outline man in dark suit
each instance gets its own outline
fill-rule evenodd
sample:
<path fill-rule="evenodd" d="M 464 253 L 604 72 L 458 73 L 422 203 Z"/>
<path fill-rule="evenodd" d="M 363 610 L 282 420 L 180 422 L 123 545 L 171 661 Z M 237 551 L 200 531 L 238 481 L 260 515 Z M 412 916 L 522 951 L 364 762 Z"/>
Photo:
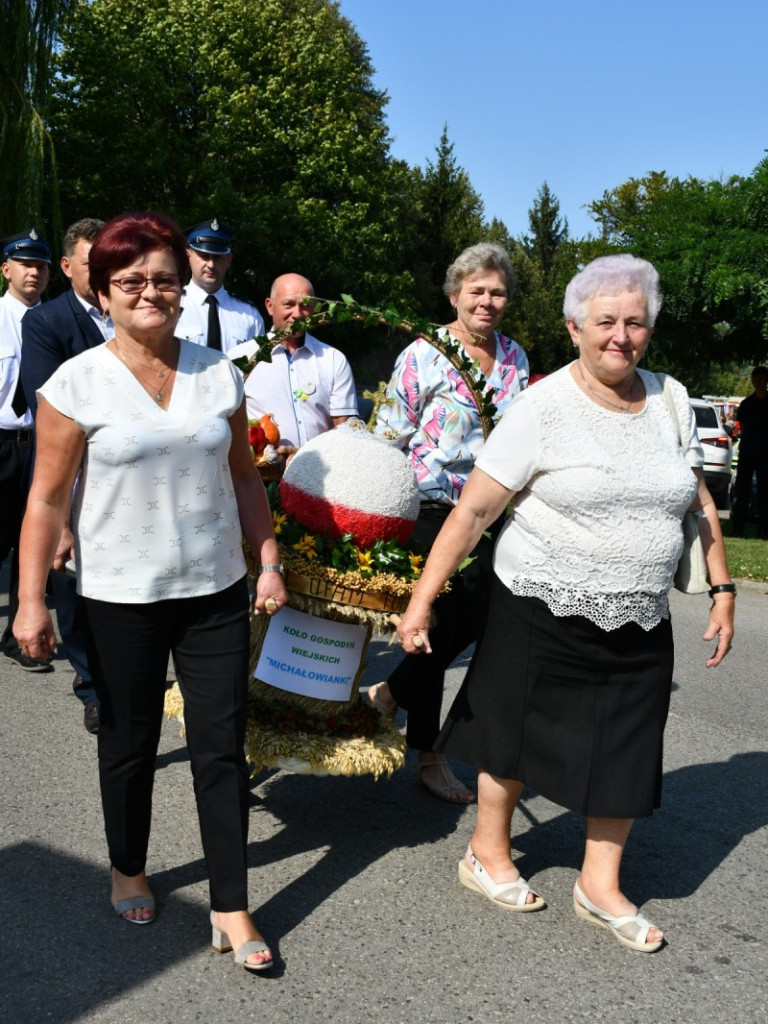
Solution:
<path fill-rule="evenodd" d="M 36 392 L 62 363 L 88 349 L 100 344 L 112 336 L 111 324 L 102 314 L 89 282 L 88 254 L 103 221 L 87 217 L 72 224 L 65 233 L 61 269 L 73 286 L 68 291 L 30 311 L 34 317 L 25 316 L 22 323 L 22 349 L 21 372 L 24 389 L 32 414 L 36 416 L 37 406 Z M 68 658 L 76 673 L 73 690 L 84 705 L 84 724 L 87 732 L 98 732 L 98 702 L 92 683 L 85 650 L 81 601 L 77 594 L 75 577 L 63 571 L 66 561 L 71 558 L 72 536 L 68 530 L 63 533 L 54 563 L 57 571 L 52 571 L 50 579 L 61 636 Z"/>

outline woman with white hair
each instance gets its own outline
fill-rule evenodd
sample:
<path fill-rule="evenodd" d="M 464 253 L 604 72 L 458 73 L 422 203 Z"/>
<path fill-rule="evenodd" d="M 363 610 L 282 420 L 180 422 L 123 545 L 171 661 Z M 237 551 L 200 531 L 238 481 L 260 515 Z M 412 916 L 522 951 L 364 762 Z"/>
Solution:
<path fill-rule="evenodd" d="M 704 640 L 718 640 L 707 667 L 719 665 L 731 646 L 735 589 L 728 571 L 717 512 L 702 477 L 703 458 L 685 388 L 669 380 L 674 416 L 658 377 L 637 367 L 648 346 L 661 302 L 656 271 L 647 261 L 621 255 L 596 259 L 569 283 L 563 308 L 577 359 L 515 398 L 475 462 L 476 467 L 435 543 L 398 632 L 407 652 L 427 651 L 430 607 L 441 587 L 487 526 L 514 497 L 515 509 L 496 545 L 489 617 L 481 643 L 435 748 L 479 764 L 477 825 L 458 873 L 461 883 L 509 911 L 533 911 L 546 905 L 520 876 L 510 856 L 510 820 L 524 786 L 587 818 L 586 850 L 573 898 L 578 917 L 608 929 L 628 948 L 653 953 L 664 938 L 619 888 L 621 856 L 634 818 L 651 814 L 660 803 L 663 735 L 671 691 L 673 655 L 668 593 L 682 548 L 681 520 L 688 507 L 699 507 L 712 604 Z"/>
<path fill-rule="evenodd" d="M 388 403 L 380 406 L 376 429 L 404 450 L 416 475 L 421 494 L 420 512 L 412 537 L 429 548 L 458 499 L 483 443 L 483 429 L 475 401 L 458 372 L 447 359 L 424 339 L 417 339 L 399 355 L 387 392 Z M 393 717 L 399 705 L 408 711 L 406 742 L 418 751 L 419 779 L 432 794 L 449 802 L 468 803 L 476 798 L 454 775 L 443 756 L 432 749 L 439 730 L 445 671 L 457 655 L 476 640 L 485 621 L 491 572 L 493 544 L 502 522 L 490 525 L 487 536 L 479 537 L 472 549 L 472 563 L 452 581 L 451 592 L 440 597 L 435 607 L 436 624 L 432 633 L 433 655 L 428 664 L 407 656 L 387 679 L 371 688 L 368 695 L 382 712 Z M 528 360 L 520 345 L 497 331 L 515 284 L 513 271 L 505 249 L 492 243 L 480 243 L 465 249 L 448 269 L 443 289 L 457 315 L 444 331 L 459 344 L 492 390 L 497 419 L 528 381 Z"/>

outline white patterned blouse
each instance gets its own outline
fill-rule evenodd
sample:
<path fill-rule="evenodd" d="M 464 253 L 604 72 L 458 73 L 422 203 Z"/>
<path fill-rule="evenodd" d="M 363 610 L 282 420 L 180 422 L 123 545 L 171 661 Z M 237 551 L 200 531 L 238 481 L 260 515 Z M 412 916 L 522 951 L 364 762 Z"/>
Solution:
<path fill-rule="evenodd" d="M 73 506 L 78 592 L 87 597 L 119 603 L 145 603 L 217 593 L 240 579 L 246 572 L 236 500 L 228 462 L 231 434 L 228 419 L 243 402 L 243 384 L 238 370 L 220 353 L 182 340 L 175 383 L 167 411 L 160 409 L 130 371 L 104 344 L 66 361 L 38 392 L 57 410 L 75 421 L 85 434 L 86 448 Z"/>

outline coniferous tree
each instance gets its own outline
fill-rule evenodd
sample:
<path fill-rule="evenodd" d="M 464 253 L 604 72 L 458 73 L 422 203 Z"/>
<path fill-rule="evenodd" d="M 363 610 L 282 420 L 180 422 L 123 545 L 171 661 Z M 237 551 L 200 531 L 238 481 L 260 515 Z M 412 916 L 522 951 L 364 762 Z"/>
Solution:
<path fill-rule="evenodd" d="M 530 235 L 523 236 L 522 243 L 528 256 L 540 266 L 545 276 L 549 275 L 552 271 L 557 253 L 563 243 L 568 240 L 569 235 L 567 219 L 561 218 L 559 200 L 553 195 L 546 180 L 539 190 L 533 205 L 528 212 Z"/>
<path fill-rule="evenodd" d="M 549 373 L 563 365 L 570 356 L 569 341 L 562 314 L 563 293 L 567 282 L 576 270 L 574 248 L 569 241 L 567 220 L 561 219 L 559 201 L 544 181 L 528 213 L 530 233 L 521 237 L 512 255 L 518 283 L 515 299 L 511 305 L 507 318 L 512 334 L 527 350 L 532 371 Z"/>
<path fill-rule="evenodd" d="M 416 256 L 417 296 L 420 308 L 424 314 L 436 321 L 443 322 L 450 314 L 450 307 L 442 292 L 447 268 L 464 248 L 484 239 L 487 235 L 482 199 L 472 186 L 467 172 L 457 164 L 454 154 L 454 144 L 449 141 L 447 126 L 445 124 L 436 152 L 436 159 L 428 162 L 417 191 L 419 199 L 419 242 Z"/>

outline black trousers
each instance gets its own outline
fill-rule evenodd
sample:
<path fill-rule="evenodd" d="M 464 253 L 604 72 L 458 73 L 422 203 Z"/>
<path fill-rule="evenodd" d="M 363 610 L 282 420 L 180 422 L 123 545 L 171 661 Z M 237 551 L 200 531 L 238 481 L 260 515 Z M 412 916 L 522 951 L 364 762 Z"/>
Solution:
<path fill-rule="evenodd" d="M 18 607 L 19 562 L 18 555 L 18 543 L 28 490 L 28 478 L 32 445 L 28 442 L 21 442 L 9 439 L 0 439 L 0 567 L 8 555 L 12 551 L 10 575 L 8 620 L 2 635 L 1 641 L 7 651 L 18 650 L 18 646 L 12 632 L 12 626 Z"/>
<path fill-rule="evenodd" d="M 750 503 L 753 473 L 757 478 L 758 520 L 758 532 L 760 537 L 768 539 L 768 452 L 744 452 L 740 450 L 734 492 L 734 503 L 731 513 L 732 532 L 743 534 L 747 522 Z"/>
<path fill-rule="evenodd" d="M 246 578 L 226 590 L 212 595 L 132 606 L 85 598 L 88 659 L 101 706 L 98 746 L 101 793 L 110 861 L 121 872 L 132 877 L 145 869 L 150 829 L 155 760 L 162 720 L 168 657 L 172 652 L 179 668 L 179 680 L 185 703 L 185 725 L 204 854 L 209 877 L 212 909 L 224 912 L 247 909 L 248 771 L 244 754 L 250 641 Z"/>
<path fill-rule="evenodd" d="M 388 681 L 391 692 L 398 705 L 408 711 L 406 738 L 409 746 L 421 750 L 431 750 L 439 731 L 445 672 L 453 660 L 468 646 L 479 639 L 485 626 L 491 585 L 493 578 L 492 560 L 495 541 L 503 524 L 502 516 L 480 540 L 471 553 L 474 560 L 459 574 L 452 578 L 450 592 L 439 597 L 433 605 L 436 624 L 429 632 L 432 654 L 407 655 L 390 676 Z M 424 504 L 421 509 L 411 538 L 430 548 L 451 510 L 450 506 Z"/>

